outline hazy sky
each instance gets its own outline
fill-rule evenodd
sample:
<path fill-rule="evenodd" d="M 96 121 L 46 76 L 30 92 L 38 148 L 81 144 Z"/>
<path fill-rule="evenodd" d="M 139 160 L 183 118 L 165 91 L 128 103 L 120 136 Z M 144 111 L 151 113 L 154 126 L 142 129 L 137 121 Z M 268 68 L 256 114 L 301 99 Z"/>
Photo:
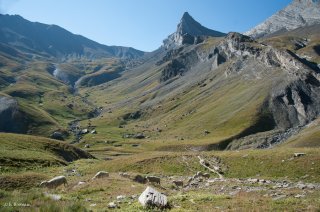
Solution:
<path fill-rule="evenodd" d="M 258 24 L 274 13 L 283 8 L 291 2 L 291 0 L 0 0 L 0 12 L 7 14 L 18 14 L 31 21 L 35 21 L 48 24 L 56 24 L 76 34 L 80 34 L 100 43 L 108 45 L 117 45 L 134 47 L 141 50 L 148 51 L 154 50 L 162 44 L 162 40 L 175 31 L 177 25 L 183 13 L 187 11 L 198 21 L 203 25 L 212 29 L 224 32 L 235 31 L 240 32 L 244 32 Z"/>

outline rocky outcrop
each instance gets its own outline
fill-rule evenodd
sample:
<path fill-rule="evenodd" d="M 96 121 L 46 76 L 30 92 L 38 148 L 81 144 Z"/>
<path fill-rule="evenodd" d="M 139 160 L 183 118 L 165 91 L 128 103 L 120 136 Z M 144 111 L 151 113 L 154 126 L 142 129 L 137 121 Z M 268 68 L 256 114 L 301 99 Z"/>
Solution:
<path fill-rule="evenodd" d="M 220 37 L 224 36 L 225 34 L 220 32 L 209 29 L 203 26 L 192 18 L 189 14 L 188 12 L 185 12 L 179 24 L 178 24 L 176 32 L 172 34 L 166 39 L 164 41 L 164 47 L 168 49 L 173 47 L 180 46 L 184 44 L 196 44 L 201 42 L 205 36 Z"/>
<path fill-rule="evenodd" d="M 73 86 L 78 79 L 85 74 L 77 68 L 68 64 L 60 64 L 60 65 L 56 67 L 52 74 L 54 77 L 71 86 Z"/>
<path fill-rule="evenodd" d="M 270 102 L 270 107 L 273 113 L 273 116 L 276 122 L 278 127 L 286 129 L 299 126 L 303 126 L 310 122 L 320 115 L 320 92 L 319 81 L 310 73 L 309 75 L 303 76 L 299 79 L 295 80 L 287 85 L 282 89 L 277 88 L 273 89 L 273 93 Z"/>
<path fill-rule="evenodd" d="M 27 129 L 27 125 L 24 120 L 23 115 L 19 110 L 19 106 L 17 101 L 14 99 L 10 97 L 0 96 L 0 132 L 9 132 L 22 133 L 26 133 Z"/>
<path fill-rule="evenodd" d="M 216 48 L 214 52 L 220 56 L 222 56 L 228 60 L 234 60 L 226 71 L 226 75 L 237 73 L 247 70 L 248 67 L 257 67 L 256 73 L 259 66 L 264 67 L 267 69 L 278 69 L 287 73 L 288 77 L 285 82 L 273 88 L 271 95 L 270 93 L 269 111 L 271 111 L 274 119 L 278 128 L 287 129 L 293 127 L 302 126 L 308 123 L 320 115 L 320 106 L 319 108 L 320 99 L 319 76 L 317 67 L 310 66 L 309 62 L 305 60 L 301 60 L 297 55 L 287 50 L 282 50 L 276 49 L 270 46 L 265 46 L 254 41 L 249 37 L 236 33 L 230 33 Z M 249 66 L 251 62 L 253 65 Z"/>
<path fill-rule="evenodd" d="M 282 10 L 278 12 L 265 21 L 249 31 L 244 34 L 257 38 L 262 37 L 269 34 L 274 33 L 278 31 L 285 30 L 289 31 L 297 28 L 309 25 L 318 24 L 320 23 L 320 0 L 294 0 L 292 3 Z"/>
<path fill-rule="evenodd" d="M 184 52 L 179 54 L 179 56 L 173 59 L 163 68 L 161 73 L 160 82 L 164 82 L 168 80 L 177 76 L 183 76 L 183 74 L 199 63 L 200 59 L 198 52 L 194 51 L 190 51 L 188 52 Z"/>

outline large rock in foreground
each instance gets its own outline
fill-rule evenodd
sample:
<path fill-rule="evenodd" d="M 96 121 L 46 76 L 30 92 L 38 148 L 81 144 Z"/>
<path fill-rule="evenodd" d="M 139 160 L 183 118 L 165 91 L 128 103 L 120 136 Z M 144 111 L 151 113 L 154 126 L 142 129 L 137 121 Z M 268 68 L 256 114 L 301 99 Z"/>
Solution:
<path fill-rule="evenodd" d="M 144 207 L 154 207 L 154 206 L 162 208 L 167 207 L 168 203 L 166 195 L 165 195 L 150 187 L 147 187 L 145 191 L 141 194 L 138 200 Z"/>

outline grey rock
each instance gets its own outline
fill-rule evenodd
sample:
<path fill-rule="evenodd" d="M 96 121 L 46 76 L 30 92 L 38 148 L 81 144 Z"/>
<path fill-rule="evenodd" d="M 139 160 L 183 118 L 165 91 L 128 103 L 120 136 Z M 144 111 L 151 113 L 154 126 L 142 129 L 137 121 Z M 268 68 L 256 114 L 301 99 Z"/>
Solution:
<path fill-rule="evenodd" d="M 125 200 L 124 199 L 127 197 L 125 195 L 120 195 L 115 198 L 119 201 Z"/>
<path fill-rule="evenodd" d="M 92 179 L 92 180 L 104 178 L 109 177 L 109 173 L 104 171 L 100 171 L 96 173 L 96 174 Z"/>
<path fill-rule="evenodd" d="M 122 177 L 126 178 L 130 178 L 130 175 L 128 173 L 124 172 L 119 172 L 119 175 Z"/>
<path fill-rule="evenodd" d="M 133 136 L 135 137 L 132 138 L 138 139 L 142 139 L 146 138 L 144 134 L 143 133 L 139 133 Z"/>
<path fill-rule="evenodd" d="M 81 129 L 81 134 L 85 134 L 89 133 L 89 130 L 87 129 L 83 129 L 82 131 Z"/>
<path fill-rule="evenodd" d="M 305 153 L 294 153 L 294 157 L 298 157 L 305 156 L 307 154 Z"/>
<path fill-rule="evenodd" d="M 297 188 L 302 189 L 306 189 L 307 187 L 308 186 L 302 183 L 298 183 L 296 186 Z"/>
<path fill-rule="evenodd" d="M 160 178 L 156 176 L 147 176 L 146 178 L 149 183 L 155 183 L 160 185 Z"/>
<path fill-rule="evenodd" d="M 140 204 L 145 207 L 153 207 L 155 206 L 161 208 L 165 208 L 168 204 L 167 196 L 150 187 L 147 187 L 145 191 L 140 195 L 138 201 L 139 199 Z"/>
<path fill-rule="evenodd" d="M 64 136 L 62 132 L 58 131 L 56 131 L 52 133 L 50 137 L 57 140 L 64 140 Z"/>
<path fill-rule="evenodd" d="M 184 183 L 182 180 L 173 180 L 172 182 L 175 186 L 179 187 L 183 187 Z"/>
<path fill-rule="evenodd" d="M 145 184 L 147 181 L 148 180 L 144 177 L 140 175 L 136 175 L 133 179 L 134 181 L 140 183 Z"/>
<path fill-rule="evenodd" d="M 108 208 L 109 208 L 113 209 L 118 207 L 116 203 L 115 202 L 111 202 L 108 204 Z"/>

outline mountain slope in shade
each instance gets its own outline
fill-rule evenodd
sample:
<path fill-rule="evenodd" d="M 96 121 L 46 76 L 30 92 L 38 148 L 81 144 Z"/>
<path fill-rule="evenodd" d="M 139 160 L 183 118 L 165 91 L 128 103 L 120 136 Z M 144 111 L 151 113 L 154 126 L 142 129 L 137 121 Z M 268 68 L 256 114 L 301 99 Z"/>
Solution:
<path fill-rule="evenodd" d="M 49 25 L 36 22 L 31 22 L 17 15 L 0 15 L 0 43 L 9 45 L 25 52 L 36 54 L 40 54 L 44 56 L 63 57 L 81 57 L 94 58 L 111 57 L 132 58 L 136 58 L 142 56 L 144 52 L 128 47 L 112 46 L 103 45 L 86 38 L 80 35 L 76 35 L 56 25 Z"/>
<path fill-rule="evenodd" d="M 192 44 L 196 42 L 197 42 L 197 37 L 200 36 L 204 36 L 221 37 L 226 35 L 224 33 L 209 29 L 203 26 L 192 18 L 188 12 L 185 12 L 182 17 L 180 23 L 178 24 L 176 32 L 172 34 L 165 40 L 164 41 L 164 46 L 167 47 L 174 46 L 178 46 L 184 44 Z"/>
<path fill-rule="evenodd" d="M 320 0 L 294 0 L 292 3 L 282 10 L 278 12 L 269 18 L 264 22 L 244 34 L 257 38 L 262 37 L 269 34 L 282 30 L 289 31 L 301 27 L 320 23 Z"/>

